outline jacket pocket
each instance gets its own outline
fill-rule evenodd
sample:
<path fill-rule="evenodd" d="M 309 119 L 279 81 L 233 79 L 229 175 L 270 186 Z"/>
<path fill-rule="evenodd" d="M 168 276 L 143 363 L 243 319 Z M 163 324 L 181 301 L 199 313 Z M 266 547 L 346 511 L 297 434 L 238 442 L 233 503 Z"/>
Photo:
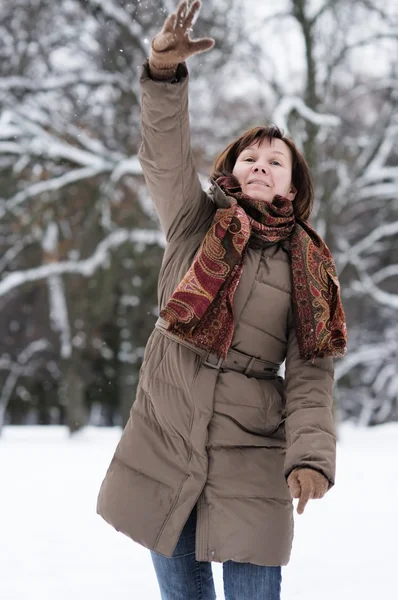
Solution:
<path fill-rule="evenodd" d="M 214 410 L 217 417 L 217 422 L 222 423 L 223 431 L 217 433 L 224 439 L 244 440 L 245 433 L 257 436 L 268 436 L 279 428 L 284 419 L 284 402 L 283 387 L 280 381 L 259 379 L 233 371 L 220 372 L 216 388 Z M 247 439 L 247 444 L 252 444 L 250 435 Z M 238 442 L 244 445 L 243 441 Z"/>
<path fill-rule="evenodd" d="M 264 410 L 264 435 L 270 435 L 279 429 L 285 420 L 286 416 L 286 401 L 283 378 L 282 377 L 278 377 L 274 380 L 255 379 L 262 399 Z"/>

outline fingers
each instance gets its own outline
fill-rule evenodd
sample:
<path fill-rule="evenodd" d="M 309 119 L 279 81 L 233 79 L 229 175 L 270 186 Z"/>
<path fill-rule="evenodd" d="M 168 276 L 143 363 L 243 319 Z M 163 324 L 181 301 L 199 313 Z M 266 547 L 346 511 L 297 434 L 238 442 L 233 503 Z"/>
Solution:
<path fill-rule="evenodd" d="M 183 0 L 178 6 L 176 13 L 176 23 L 178 27 L 184 27 L 185 29 L 185 19 L 188 8 L 188 2 L 185 0 Z"/>
<path fill-rule="evenodd" d="M 318 489 L 314 489 L 312 495 L 312 499 L 321 499 L 325 494 L 327 490 Z"/>
<path fill-rule="evenodd" d="M 311 492 L 312 488 L 307 481 L 301 481 L 298 472 L 293 472 L 289 476 L 288 480 L 288 484 L 289 488 L 292 498 L 299 498 L 297 509 L 298 514 L 302 514 L 304 511 L 306 505 L 311 496 Z"/>
<path fill-rule="evenodd" d="M 175 27 L 180 27 L 185 29 L 191 27 L 193 20 L 201 5 L 200 0 L 196 0 L 193 4 L 189 10 L 187 0 L 182 0 L 179 4 L 175 12 L 170 14 L 167 18 L 164 24 L 162 31 L 165 32 L 171 32 L 177 28 Z"/>
<path fill-rule="evenodd" d="M 195 54 L 205 52 L 211 49 L 215 43 L 211 38 L 206 38 L 195 40 L 191 40 L 189 36 L 193 22 L 199 11 L 201 6 L 200 0 L 194 0 L 190 6 L 188 0 L 183 0 L 178 6 L 176 12 L 170 15 L 166 20 L 162 30 L 154 39 L 152 43 L 152 48 L 155 53 L 159 53 L 156 57 L 152 56 L 152 67 L 159 67 L 160 53 L 164 53 L 168 58 L 168 65 L 184 61 L 189 57 Z"/>
<path fill-rule="evenodd" d="M 195 0 L 192 4 L 187 15 L 185 20 L 184 27 L 187 30 L 191 28 L 197 14 L 200 9 L 201 5 L 201 4 L 200 0 Z"/>
<path fill-rule="evenodd" d="M 168 16 L 163 26 L 162 33 L 170 33 L 175 32 L 177 28 L 184 30 L 185 33 L 190 29 L 195 18 L 201 6 L 200 0 L 196 0 L 188 10 L 188 2 L 185 0 L 183 0 L 178 6 L 176 11 Z"/>
<path fill-rule="evenodd" d="M 297 473 L 293 472 L 289 475 L 288 480 L 288 484 L 290 492 L 292 498 L 298 498 L 300 497 L 301 489 L 299 482 L 298 483 Z"/>
<path fill-rule="evenodd" d="M 199 53 L 204 52 L 209 50 L 214 46 L 215 42 L 213 39 L 209 38 L 201 38 L 203 39 L 193 40 L 189 40 L 189 46 L 194 53 Z"/>
<path fill-rule="evenodd" d="M 313 497 L 314 491 L 313 486 L 310 479 L 303 477 L 299 470 L 295 470 L 290 473 L 288 480 L 288 484 L 289 488 L 292 498 L 299 498 L 297 509 L 298 514 L 302 514 L 307 504 L 309 499 Z"/>
<path fill-rule="evenodd" d="M 313 498 L 313 489 L 311 484 L 307 481 L 301 483 L 301 491 L 297 508 L 297 513 L 299 514 L 303 514 L 305 508 L 310 498 Z"/>
<path fill-rule="evenodd" d="M 175 31 L 177 19 L 177 17 L 176 13 L 171 13 L 167 18 L 164 24 L 162 31 L 162 33 L 172 32 Z"/>
<path fill-rule="evenodd" d="M 323 497 L 329 488 L 329 480 L 321 473 L 310 468 L 299 468 L 292 471 L 288 477 L 288 484 L 292 498 L 299 498 L 297 509 L 298 514 L 302 514 L 307 504 L 309 499 L 319 499 Z"/>

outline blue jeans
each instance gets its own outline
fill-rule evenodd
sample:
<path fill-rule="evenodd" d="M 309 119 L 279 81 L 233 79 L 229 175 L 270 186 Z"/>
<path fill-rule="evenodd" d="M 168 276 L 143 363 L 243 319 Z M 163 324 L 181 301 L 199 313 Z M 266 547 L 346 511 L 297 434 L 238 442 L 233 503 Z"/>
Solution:
<path fill-rule="evenodd" d="M 183 530 L 173 555 L 170 559 L 155 552 L 151 552 L 153 562 L 161 593 L 162 600 L 216 600 L 211 562 L 196 562 L 195 555 L 196 507 L 188 520 Z M 239 563 L 232 561 L 223 562 L 223 575 L 225 600 L 280 600 L 281 578 L 281 567 L 260 566 L 247 563 Z"/>

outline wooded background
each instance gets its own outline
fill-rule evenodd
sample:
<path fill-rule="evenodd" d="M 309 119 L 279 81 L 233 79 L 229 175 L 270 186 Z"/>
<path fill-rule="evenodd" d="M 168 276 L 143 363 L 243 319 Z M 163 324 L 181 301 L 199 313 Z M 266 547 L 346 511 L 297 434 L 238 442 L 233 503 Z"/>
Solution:
<path fill-rule="evenodd" d="M 144 348 L 157 316 L 157 278 L 165 242 L 136 158 L 140 142 L 139 75 L 153 36 L 177 2 L 162 0 L 12 0 L 0 0 L 0 431 L 3 424 L 67 424 L 72 432 L 88 424 L 119 425 L 126 421 L 133 399 Z M 233 139 L 249 127 L 274 122 L 295 139 L 309 162 L 316 184 L 316 206 L 311 220 L 334 254 L 341 281 L 349 333 L 348 355 L 336 362 L 336 399 L 340 417 L 369 426 L 398 419 L 398 34 L 397 2 L 381 0 L 288 0 L 260 3 L 253 0 L 203 0 L 201 15 L 194 27 L 194 36 L 214 36 L 215 49 L 190 61 L 192 138 L 197 165 L 205 186 L 213 158 Z"/>

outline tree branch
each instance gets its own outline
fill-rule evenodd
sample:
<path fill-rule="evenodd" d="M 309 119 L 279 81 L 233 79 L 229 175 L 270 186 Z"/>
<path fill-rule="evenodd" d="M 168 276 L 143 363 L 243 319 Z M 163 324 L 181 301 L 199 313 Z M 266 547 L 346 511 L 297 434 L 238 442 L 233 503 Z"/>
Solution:
<path fill-rule="evenodd" d="M 164 235 L 160 232 L 156 230 L 135 230 L 119 229 L 114 231 L 101 241 L 91 257 L 78 261 L 62 261 L 54 263 L 42 265 L 38 267 L 22 271 L 16 271 L 6 276 L 0 283 L 0 296 L 7 294 L 12 290 L 26 283 L 39 281 L 47 278 L 53 275 L 74 274 L 78 274 L 87 277 L 92 276 L 95 271 L 105 265 L 108 259 L 110 251 L 121 246 L 124 243 L 129 242 L 146 245 L 147 244 L 157 244 L 164 247 L 165 244 Z"/>
<path fill-rule="evenodd" d="M 95 8 L 101 10 L 104 16 L 113 20 L 123 29 L 128 31 L 130 35 L 141 50 L 144 56 L 147 56 L 149 48 L 141 39 L 145 37 L 145 33 L 136 21 L 133 21 L 128 13 L 122 8 L 116 5 L 110 0 L 86 0 L 85 4 L 89 4 Z"/>
<path fill-rule="evenodd" d="M 131 86 L 124 76 L 118 73 L 106 73 L 97 72 L 83 71 L 70 73 L 66 75 L 50 77 L 46 80 L 34 80 L 24 77 L 13 76 L 0 78 L 0 90 L 13 92 L 18 91 L 39 93 L 48 91 L 61 90 L 72 86 L 84 84 L 89 86 L 116 85 L 124 91 L 131 92 Z"/>
<path fill-rule="evenodd" d="M 16 362 L 11 365 L 9 374 L 2 388 L 0 399 L 0 435 L 4 424 L 4 417 L 6 409 L 19 377 L 23 374 L 26 366 L 34 355 L 50 348 L 52 346 L 47 340 L 41 339 L 30 343 L 18 356 Z"/>

